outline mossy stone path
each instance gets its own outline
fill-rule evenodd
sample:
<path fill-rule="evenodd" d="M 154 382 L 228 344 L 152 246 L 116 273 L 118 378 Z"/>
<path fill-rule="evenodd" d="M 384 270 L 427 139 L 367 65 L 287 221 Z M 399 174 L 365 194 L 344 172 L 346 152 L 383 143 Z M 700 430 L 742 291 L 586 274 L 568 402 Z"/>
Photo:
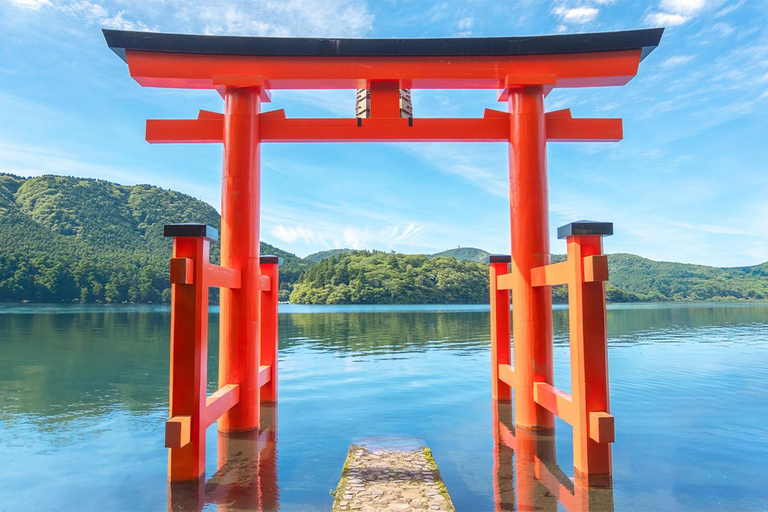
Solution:
<path fill-rule="evenodd" d="M 410 510 L 436 512 L 455 512 L 454 507 L 429 449 L 423 446 L 389 448 L 352 444 L 343 468 L 341 479 L 334 493 L 335 497 L 332 512 L 358 511 L 363 512 L 402 512 Z"/>

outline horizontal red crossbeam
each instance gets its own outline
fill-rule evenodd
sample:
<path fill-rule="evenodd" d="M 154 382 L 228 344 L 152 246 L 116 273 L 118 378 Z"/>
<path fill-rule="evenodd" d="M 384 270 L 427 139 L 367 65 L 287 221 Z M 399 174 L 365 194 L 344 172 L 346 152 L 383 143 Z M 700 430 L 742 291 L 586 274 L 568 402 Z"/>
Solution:
<path fill-rule="evenodd" d="M 573 269 L 573 265 L 571 261 L 563 261 L 563 262 L 531 268 L 531 286 L 537 287 L 569 284 Z M 608 261 L 606 255 L 592 255 L 583 258 L 583 283 L 608 281 Z M 500 284 L 502 275 L 498 277 Z"/>
<path fill-rule="evenodd" d="M 534 385 L 534 401 L 563 420 L 570 425 L 574 425 L 575 417 L 575 413 L 571 395 L 567 394 L 547 383 L 537 381 Z"/>
<path fill-rule="evenodd" d="M 427 118 L 423 119 L 387 118 L 346 119 L 342 118 L 292 119 L 286 118 L 282 110 L 260 114 L 259 138 L 262 142 L 281 143 L 320 142 L 510 142 L 510 124 L 509 113 L 487 110 L 483 118 Z M 147 120 L 146 140 L 153 143 L 219 143 L 223 141 L 224 122 L 223 115 L 202 111 L 198 120 Z M 621 139 L 621 119 L 576 119 L 558 116 L 551 118 L 547 115 L 547 138 L 551 141 L 616 141 Z"/>
<path fill-rule="evenodd" d="M 498 364 L 498 377 L 501 381 L 510 386 L 514 388 L 515 384 L 514 373 L 514 368 L 509 364 Z"/>
<path fill-rule="evenodd" d="M 206 427 L 214 423 L 226 412 L 238 403 L 240 395 L 240 389 L 238 385 L 225 385 L 206 399 L 206 404 L 203 417 Z"/>
<path fill-rule="evenodd" d="M 258 386 L 261 387 L 268 383 L 271 379 L 271 365 L 263 365 L 259 367 L 258 378 Z"/>
<path fill-rule="evenodd" d="M 221 86 L 219 76 L 257 75 L 263 76 L 265 88 L 273 90 L 282 89 L 346 89 L 367 88 L 371 81 L 384 80 L 397 80 L 403 89 L 500 89 L 518 84 L 505 82 L 508 76 L 525 78 L 530 77 L 551 76 L 555 82 L 553 87 L 584 87 L 625 85 L 637 73 L 642 51 L 638 50 L 561 54 L 505 56 L 401 57 L 279 57 L 189 54 L 168 52 L 126 51 L 126 58 L 131 76 L 142 86 L 201 89 L 215 89 Z"/>

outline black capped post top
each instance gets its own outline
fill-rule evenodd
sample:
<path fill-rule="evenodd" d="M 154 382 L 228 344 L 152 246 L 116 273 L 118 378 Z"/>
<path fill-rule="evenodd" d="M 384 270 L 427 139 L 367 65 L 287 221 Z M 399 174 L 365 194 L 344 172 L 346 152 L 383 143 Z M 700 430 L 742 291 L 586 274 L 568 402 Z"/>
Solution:
<path fill-rule="evenodd" d="M 164 226 L 164 237 L 202 237 L 212 241 L 218 241 L 218 231 L 213 227 L 205 224 L 187 223 L 180 223 L 178 224 L 168 224 Z"/>
<path fill-rule="evenodd" d="M 103 29 L 107 44 L 121 59 L 126 60 L 126 50 L 175 53 L 277 57 L 394 57 L 509 56 L 641 50 L 643 59 L 659 45 L 664 28 L 651 28 L 638 30 L 592 33 L 504 37 L 392 39 L 343 39 L 196 35 L 127 31 Z"/>
<path fill-rule="evenodd" d="M 283 263 L 283 258 L 275 255 L 261 255 L 260 258 L 260 264 L 275 264 L 282 265 Z"/>
<path fill-rule="evenodd" d="M 570 236 L 591 235 L 609 236 L 613 234 L 613 223 L 609 222 L 601 222 L 585 220 L 581 220 L 567 224 L 558 228 L 558 239 L 564 239 Z"/>
<path fill-rule="evenodd" d="M 496 254 L 498 255 L 490 255 L 486 258 L 486 262 L 490 264 L 491 263 L 510 263 L 511 261 L 511 256 L 509 255 L 500 255 Z"/>

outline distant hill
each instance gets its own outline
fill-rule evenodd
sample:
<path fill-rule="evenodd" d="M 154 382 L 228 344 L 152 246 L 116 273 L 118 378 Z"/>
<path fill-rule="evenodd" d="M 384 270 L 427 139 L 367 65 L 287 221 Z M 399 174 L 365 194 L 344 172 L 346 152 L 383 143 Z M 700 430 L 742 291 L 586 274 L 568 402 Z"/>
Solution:
<path fill-rule="evenodd" d="M 486 258 L 491 254 L 485 250 L 469 247 L 460 247 L 455 249 L 450 249 L 430 255 L 430 258 L 439 257 L 450 257 L 462 261 L 469 261 L 479 263 L 486 263 Z"/>
<path fill-rule="evenodd" d="M 187 222 L 206 223 L 220 228 L 220 216 L 210 205 L 185 194 L 148 185 L 124 186 L 106 181 L 49 175 L 29 178 L 0 173 L 0 300 L 55 302 L 76 300 L 86 302 L 160 302 L 169 300 L 168 268 L 172 242 L 162 236 L 163 226 L 168 223 Z M 281 269 L 283 296 L 287 296 L 305 265 L 299 257 L 262 242 L 261 253 L 282 255 L 286 265 Z M 211 245 L 211 260 L 218 263 L 219 244 Z"/>
<path fill-rule="evenodd" d="M 307 255 L 304 260 L 308 262 L 317 263 L 331 257 L 347 253 L 352 252 L 352 249 L 340 248 L 342 249 L 332 249 L 318 252 Z"/>
<path fill-rule="evenodd" d="M 327 258 L 307 269 L 296 284 L 290 297 L 291 302 L 309 304 L 424 304 L 447 303 L 482 303 L 488 301 L 488 271 L 485 265 L 448 258 L 431 258 L 425 255 L 400 254 L 376 251 L 351 251 Z"/>
<path fill-rule="evenodd" d="M 182 222 L 206 223 L 219 228 L 221 218 L 212 206 L 185 194 L 148 185 L 125 186 L 101 180 L 57 176 L 23 177 L 0 173 L 0 301 L 74 302 L 167 302 L 171 296 L 167 273 L 172 242 L 162 236 L 163 224 Z M 280 297 L 302 303 L 385 303 L 486 302 L 488 293 L 487 252 L 477 248 L 456 248 L 427 256 L 341 249 L 318 252 L 303 258 L 262 242 L 261 253 L 282 255 Z M 629 254 L 609 254 L 610 282 L 605 286 L 609 302 L 650 301 L 751 300 L 768 299 L 768 262 L 750 267 L 724 268 L 656 261 Z M 567 301 L 567 290 L 563 286 L 552 288 L 555 302 Z M 219 262 L 219 243 L 211 244 L 211 260 Z M 553 262 L 562 261 L 563 255 L 552 255 Z"/>

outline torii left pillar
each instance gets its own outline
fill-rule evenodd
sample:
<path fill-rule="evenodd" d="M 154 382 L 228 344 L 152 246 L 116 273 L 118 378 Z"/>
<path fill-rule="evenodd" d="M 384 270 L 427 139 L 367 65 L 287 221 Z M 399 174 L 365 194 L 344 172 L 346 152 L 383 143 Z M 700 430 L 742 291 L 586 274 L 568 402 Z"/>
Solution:
<path fill-rule="evenodd" d="M 260 163 L 259 118 L 262 90 L 259 86 L 228 86 L 223 89 L 225 108 L 223 141 L 224 149 L 222 189 L 221 232 L 221 264 L 225 267 L 239 269 L 241 273 L 241 285 L 239 289 L 222 289 L 220 300 L 220 333 L 219 386 L 235 381 L 240 387 L 240 401 L 219 419 L 218 429 L 223 432 L 241 432 L 257 429 L 259 425 L 259 318 L 260 304 L 259 281 Z"/>

